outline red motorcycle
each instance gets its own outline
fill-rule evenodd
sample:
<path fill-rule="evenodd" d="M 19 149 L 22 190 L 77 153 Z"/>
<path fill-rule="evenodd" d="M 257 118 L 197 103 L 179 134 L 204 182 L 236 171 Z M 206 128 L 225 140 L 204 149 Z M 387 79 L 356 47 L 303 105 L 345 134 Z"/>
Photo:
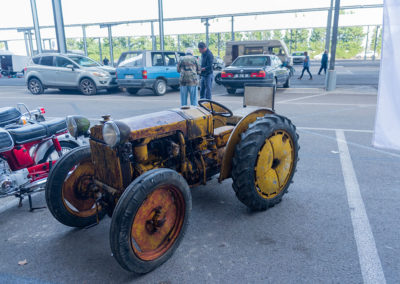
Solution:
<path fill-rule="evenodd" d="M 0 141 L 0 198 L 14 195 L 20 199 L 20 207 L 22 204 L 22 200 L 25 196 L 29 196 L 29 205 L 31 211 L 38 208 L 32 208 L 32 203 L 31 194 L 44 189 L 50 169 L 55 162 L 63 153 L 81 145 L 81 143 L 68 134 L 65 118 L 46 121 L 43 116 L 44 109 L 40 109 L 23 114 L 19 109 L 11 107 L 0 108 Z"/>

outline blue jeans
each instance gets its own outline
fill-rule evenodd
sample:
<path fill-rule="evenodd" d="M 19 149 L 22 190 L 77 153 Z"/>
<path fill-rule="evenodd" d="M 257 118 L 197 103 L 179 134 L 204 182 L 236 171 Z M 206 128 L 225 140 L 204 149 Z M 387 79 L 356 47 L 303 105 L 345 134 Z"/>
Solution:
<path fill-rule="evenodd" d="M 180 86 L 181 104 L 181 106 L 187 105 L 188 92 L 189 94 L 190 92 L 190 101 L 192 106 L 197 106 L 197 90 L 198 86 L 196 85 L 194 86 Z"/>
<path fill-rule="evenodd" d="M 207 99 L 211 100 L 211 91 L 213 78 L 213 74 L 212 73 L 201 77 L 200 94 L 200 98 L 203 99 Z"/>

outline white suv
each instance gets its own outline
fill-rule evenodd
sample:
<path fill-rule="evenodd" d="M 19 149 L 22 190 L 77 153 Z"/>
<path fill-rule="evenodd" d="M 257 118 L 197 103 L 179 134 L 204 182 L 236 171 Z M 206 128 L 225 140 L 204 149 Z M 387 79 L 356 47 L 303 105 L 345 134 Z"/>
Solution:
<path fill-rule="evenodd" d="M 85 95 L 95 95 L 99 89 L 114 89 L 118 88 L 116 81 L 116 72 L 115 68 L 104 66 L 97 62 L 85 56 L 74 54 L 47 53 L 35 56 L 30 60 L 25 73 L 25 79 L 27 86 L 31 93 L 36 95 L 43 93 L 44 89 L 49 88 L 57 88 L 61 90 L 72 89 L 79 89 Z"/>

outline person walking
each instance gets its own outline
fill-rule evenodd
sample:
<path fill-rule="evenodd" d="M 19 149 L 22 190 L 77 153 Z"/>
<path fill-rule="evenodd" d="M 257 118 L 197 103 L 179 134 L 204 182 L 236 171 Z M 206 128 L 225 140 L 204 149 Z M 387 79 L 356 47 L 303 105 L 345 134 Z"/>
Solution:
<path fill-rule="evenodd" d="M 204 42 L 200 42 L 198 45 L 199 52 L 202 54 L 201 59 L 201 71 L 200 98 L 202 99 L 206 99 L 211 100 L 212 97 L 211 92 L 213 77 L 213 63 L 214 57 L 212 53 L 208 48 Z"/>
<path fill-rule="evenodd" d="M 180 84 L 181 106 L 187 106 L 188 93 L 190 93 L 190 103 L 193 107 L 197 105 L 197 87 L 199 82 L 198 80 L 198 76 L 201 70 L 199 64 L 197 60 L 193 55 L 193 50 L 189 48 L 185 50 L 185 56 L 180 57 L 177 67 L 177 70 L 180 74 L 180 78 L 179 80 Z"/>
<path fill-rule="evenodd" d="M 298 79 L 300 79 L 301 80 L 303 76 L 305 71 L 307 71 L 310 77 L 309 80 L 313 80 L 312 75 L 309 69 L 310 65 L 310 59 L 308 55 L 308 52 L 304 52 L 304 55 L 305 59 L 304 57 L 303 67 L 301 75 Z"/>
<path fill-rule="evenodd" d="M 328 63 L 328 50 L 325 50 L 323 56 L 322 54 L 321 62 L 321 66 L 319 70 L 318 75 L 322 75 L 320 74 L 322 70 L 324 70 L 324 74 L 326 74 L 327 67 Z"/>
<path fill-rule="evenodd" d="M 106 65 L 110 64 L 109 63 L 109 61 L 106 56 L 103 60 L 103 64 Z"/>

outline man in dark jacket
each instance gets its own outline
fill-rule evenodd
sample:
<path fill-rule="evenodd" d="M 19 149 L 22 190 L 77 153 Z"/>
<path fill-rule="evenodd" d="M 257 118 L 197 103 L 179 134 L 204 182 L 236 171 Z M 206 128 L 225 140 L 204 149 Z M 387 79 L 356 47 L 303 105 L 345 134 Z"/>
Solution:
<path fill-rule="evenodd" d="M 319 69 L 318 75 L 322 75 L 320 74 L 323 69 L 325 74 L 326 74 L 326 71 L 328 63 L 328 52 L 329 51 L 325 50 L 323 56 L 322 54 L 321 64 L 320 71 Z"/>
<path fill-rule="evenodd" d="M 200 98 L 203 99 L 207 99 L 211 100 L 211 92 L 213 76 L 213 62 L 214 58 L 212 52 L 209 50 L 204 42 L 200 42 L 198 45 L 199 52 L 202 54 L 201 59 L 201 71 Z"/>

